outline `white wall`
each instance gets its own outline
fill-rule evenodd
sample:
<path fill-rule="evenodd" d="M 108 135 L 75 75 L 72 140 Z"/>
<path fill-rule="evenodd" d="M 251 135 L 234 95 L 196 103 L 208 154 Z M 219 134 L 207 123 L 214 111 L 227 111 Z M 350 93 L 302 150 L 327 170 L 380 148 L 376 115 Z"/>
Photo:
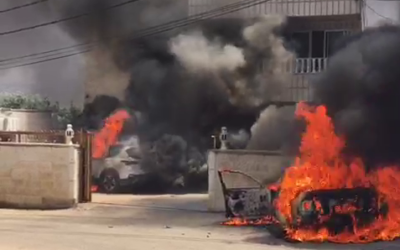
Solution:
<path fill-rule="evenodd" d="M 389 23 L 400 24 L 400 1 L 396 0 L 364 0 L 364 7 L 362 19 L 363 23 L 363 29 L 370 27 L 378 26 L 384 23 Z"/>
<path fill-rule="evenodd" d="M 0 156 L 2 163 L 0 166 L 0 207 L 49 209 L 60 208 L 66 208 L 74 206 L 78 201 L 79 150 L 76 146 L 63 144 L 17 143 L 2 143 L 0 145 Z"/>

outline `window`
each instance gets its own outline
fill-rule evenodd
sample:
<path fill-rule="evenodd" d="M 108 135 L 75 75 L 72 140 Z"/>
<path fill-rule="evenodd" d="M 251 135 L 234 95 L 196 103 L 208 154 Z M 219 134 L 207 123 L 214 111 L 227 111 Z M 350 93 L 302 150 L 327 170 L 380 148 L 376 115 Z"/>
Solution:
<path fill-rule="evenodd" d="M 310 37 L 310 32 L 299 32 L 297 33 L 293 33 L 290 39 L 291 40 L 290 43 L 296 53 L 297 56 L 301 58 L 309 57 L 310 51 L 311 40 Z"/>
<path fill-rule="evenodd" d="M 296 32 L 291 34 L 290 39 L 290 44 L 297 56 L 295 67 L 295 73 L 316 73 L 321 71 L 325 68 L 326 60 L 333 53 L 335 42 L 347 34 L 349 33 L 345 31 L 308 31 L 306 32 Z"/>
<path fill-rule="evenodd" d="M 347 34 L 349 32 L 343 31 L 308 31 L 306 32 L 297 32 L 293 33 L 290 37 L 290 44 L 296 53 L 298 58 L 324 58 L 329 57 L 332 53 L 334 46 L 335 42 Z"/>
<path fill-rule="evenodd" d="M 344 31 L 326 31 L 325 34 L 325 45 L 324 43 L 325 49 L 325 57 L 328 57 L 332 55 L 334 48 L 336 42 L 342 38 L 348 33 Z"/>
<path fill-rule="evenodd" d="M 114 145 L 110 147 L 109 150 L 109 155 L 106 157 L 114 157 L 118 156 L 123 148 L 123 145 Z"/>
<path fill-rule="evenodd" d="M 324 40 L 325 32 L 323 31 L 312 31 L 311 34 L 312 39 L 311 42 L 311 58 L 324 58 Z"/>

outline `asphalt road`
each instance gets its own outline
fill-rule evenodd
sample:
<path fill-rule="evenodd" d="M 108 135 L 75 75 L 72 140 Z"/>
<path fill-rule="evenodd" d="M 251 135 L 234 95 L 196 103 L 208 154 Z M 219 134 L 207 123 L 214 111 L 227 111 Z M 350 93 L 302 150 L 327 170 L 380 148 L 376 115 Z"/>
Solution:
<path fill-rule="evenodd" d="M 210 250 L 263 249 L 274 250 L 297 249 L 318 249 L 381 250 L 400 250 L 400 243 L 389 242 L 366 245 L 301 244 L 292 244 L 276 239 L 263 230 L 257 230 L 250 228 L 238 228 L 226 227 L 219 224 L 223 219 L 223 215 L 207 213 L 205 206 L 205 195 L 183 195 L 143 196 L 121 195 L 110 196 L 102 195 L 94 195 L 94 203 L 82 205 L 76 208 L 67 210 L 49 211 L 0 210 L 0 249 L 53 250 L 75 249 L 94 250 L 123 250 L 127 249 L 132 250 L 138 249 L 145 250 L 155 249 L 166 250 L 174 249 L 190 250 L 205 249 Z"/>

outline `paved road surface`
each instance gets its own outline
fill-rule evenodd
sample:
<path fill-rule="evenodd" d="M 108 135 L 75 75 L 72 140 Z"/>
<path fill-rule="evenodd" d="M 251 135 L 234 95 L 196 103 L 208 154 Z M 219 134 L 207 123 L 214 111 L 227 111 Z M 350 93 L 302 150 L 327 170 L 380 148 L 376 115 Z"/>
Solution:
<path fill-rule="evenodd" d="M 210 214 L 205 211 L 205 195 L 153 196 L 143 196 L 121 195 L 112 196 L 96 195 L 93 203 L 80 206 L 76 209 L 53 211 L 0 210 L 0 249 L 9 250 L 23 249 L 28 250 L 76 250 L 134 250 L 138 249 L 145 250 L 157 249 L 164 250 L 180 249 L 185 250 L 207 249 L 230 250 L 243 249 L 250 250 L 266 249 L 270 250 L 301 249 L 320 249 L 324 250 L 337 249 L 362 250 L 400 250 L 400 243 L 388 243 L 368 245 L 297 244 L 288 244 L 272 237 L 263 231 L 256 231 L 250 228 L 232 228 L 220 226 L 218 222 L 224 219 L 221 214 Z"/>

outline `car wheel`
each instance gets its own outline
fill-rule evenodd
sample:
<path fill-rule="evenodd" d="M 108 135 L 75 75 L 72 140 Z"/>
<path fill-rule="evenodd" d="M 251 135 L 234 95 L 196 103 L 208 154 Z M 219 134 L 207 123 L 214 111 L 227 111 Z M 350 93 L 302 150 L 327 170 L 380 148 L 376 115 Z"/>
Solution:
<path fill-rule="evenodd" d="M 104 170 L 100 176 L 99 185 L 101 192 L 108 193 L 108 194 L 113 193 L 117 193 L 120 189 L 120 181 L 119 176 L 117 171 L 110 169 L 106 170 Z"/>

